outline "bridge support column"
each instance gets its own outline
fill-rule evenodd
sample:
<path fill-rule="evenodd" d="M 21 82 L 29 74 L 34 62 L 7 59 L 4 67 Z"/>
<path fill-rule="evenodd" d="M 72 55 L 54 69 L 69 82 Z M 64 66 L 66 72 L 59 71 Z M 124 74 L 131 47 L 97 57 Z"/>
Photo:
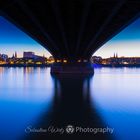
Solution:
<path fill-rule="evenodd" d="M 54 63 L 51 67 L 51 73 L 54 74 L 94 74 L 94 69 L 91 63 L 89 62 L 78 62 L 76 63 Z"/>

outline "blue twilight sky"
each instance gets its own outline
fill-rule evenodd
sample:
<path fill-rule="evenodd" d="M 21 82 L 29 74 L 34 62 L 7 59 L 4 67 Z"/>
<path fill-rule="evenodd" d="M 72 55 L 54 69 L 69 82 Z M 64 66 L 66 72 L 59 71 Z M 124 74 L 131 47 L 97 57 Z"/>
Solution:
<path fill-rule="evenodd" d="M 19 29 L 14 25 L 5 19 L 6 18 L 0 17 L 0 53 L 4 53 L 10 55 L 8 56 L 12 56 L 15 51 L 17 52 L 19 58 L 23 56 L 23 51 L 34 51 L 36 55 L 37 54 L 43 56 L 43 53 L 46 57 L 49 56 L 50 56 L 50 54 L 47 50 L 34 40 Z"/>
<path fill-rule="evenodd" d="M 118 34 L 109 41 L 106 43 L 94 53 L 94 55 L 101 56 L 106 58 L 107 57 L 112 56 L 115 54 L 113 53 L 118 53 L 118 56 L 139 56 L 140 58 L 140 18 L 139 18 L 128 26 Z"/>
<path fill-rule="evenodd" d="M 5 53 L 9 55 L 10 56 L 12 56 L 15 51 L 17 52 L 18 56 L 18 57 L 22 57 L 23 53 L 23 51 L 34 51 L 36 54 L 41 55 L 49 56 L 50 54 L 49 52 L 34 40 L 19 29 L 14 25 L 1 16 L 0 19 L 0 53 Z M 113 56 L 114 53 L 118 53 L 118 56 L 140 56 L 140 19 L 138 19 L 130 25 L 117 35 L 105 44 L 93 54 L 95 55 L 104 57 L 108 57 Z"/>

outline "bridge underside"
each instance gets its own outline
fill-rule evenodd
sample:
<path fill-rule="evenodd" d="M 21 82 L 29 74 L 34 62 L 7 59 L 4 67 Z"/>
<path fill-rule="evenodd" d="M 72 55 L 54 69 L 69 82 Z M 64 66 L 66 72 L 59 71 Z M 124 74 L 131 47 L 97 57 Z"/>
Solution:
<path fill-rule="evenodd" d="M 65 60 L 69 63 L 75 63 L 81 61 L 84 63 L 84 60 L 87 63 L 94 52 L 100 47 L 137 18 L 139 17 L 140 7 L 140 0 L 5 0 L 5 2 L 0 2 L 0 6 L 1 10 L 0 14 L 9 20 L 30 36 L 38 42 L 49 51 L 53 55 L 56 60 L 56 62 L 60 60 L 61 61 Z"/>

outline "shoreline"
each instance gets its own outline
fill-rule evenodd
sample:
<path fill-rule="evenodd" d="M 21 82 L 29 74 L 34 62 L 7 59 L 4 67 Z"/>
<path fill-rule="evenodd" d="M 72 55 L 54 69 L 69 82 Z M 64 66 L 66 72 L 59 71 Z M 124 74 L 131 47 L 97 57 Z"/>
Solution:
<path fill-rule="evenodd" d="M 140 67 L 140 64 L 92 64 L 96 66 L 94 67 L 110 67 L 114 68 L 123 67 Z"/>
<path fill-rule="evenodd" d="M 53 64 L 0 64 L 0 67 L 49 67 Z"/>
<path fill-rule="evenodd" d="M 53 65 L 51 64 L 0 64 L 0 67 L 50 67 Z M 118 65 L 114 64 L 94 64 L 92 65 L 96 68 L 97 67 L 113 67 L 111 68 L 117 67 L 115 68 L 120 67 L 140 67 L 140 64 L 116 64 Z"/>

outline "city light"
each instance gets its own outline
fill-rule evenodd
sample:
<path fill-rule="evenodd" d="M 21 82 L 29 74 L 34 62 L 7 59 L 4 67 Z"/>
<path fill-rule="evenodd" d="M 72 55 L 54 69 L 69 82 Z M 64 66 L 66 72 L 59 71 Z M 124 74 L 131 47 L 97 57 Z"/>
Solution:
<path fill-rule="evenodd" d="M 56 60 L 57 63 L 58 61 L 58 63 L 62 61 L 60 60 Z"/>
<path fill-rule="evenodd" d="M 91 58 L 91 62 L 95 64 L 98 64 L 104 66 L 140 66 L 140 57 L 118 57 L 117 53 L 116 55 L 115 53 L 113 57 L 105 58 L 100 57 L 102 56 L 94 56 Z"/>
<path fill-rule="evenodd" d="M 67 63 L 67 60 L 63 60 L 64 63 Z"/>
<path fill-rule="evenodd" d="M 18 57 L 18 56 L 17 52 L 15 52 L 12 57 L 10 57 L 6 54 L 0 54 L 0 65 L 5 66 L 3 65 L 8 66 L 6 65 L 10 66 L 9 65 L 15 66 L 13 65 L 20 66 L 26 66 L 30 65 L 28 66 L 32 65 L 30 66 L 41 65 L 45 65 L 43 66 L 51 64 L 55 62 L 53 57 L 51 55 L 49 58 L 45 58 L 47 57 L 37 55 L 33 52 L 23 52 L 23 57 Z"/>

